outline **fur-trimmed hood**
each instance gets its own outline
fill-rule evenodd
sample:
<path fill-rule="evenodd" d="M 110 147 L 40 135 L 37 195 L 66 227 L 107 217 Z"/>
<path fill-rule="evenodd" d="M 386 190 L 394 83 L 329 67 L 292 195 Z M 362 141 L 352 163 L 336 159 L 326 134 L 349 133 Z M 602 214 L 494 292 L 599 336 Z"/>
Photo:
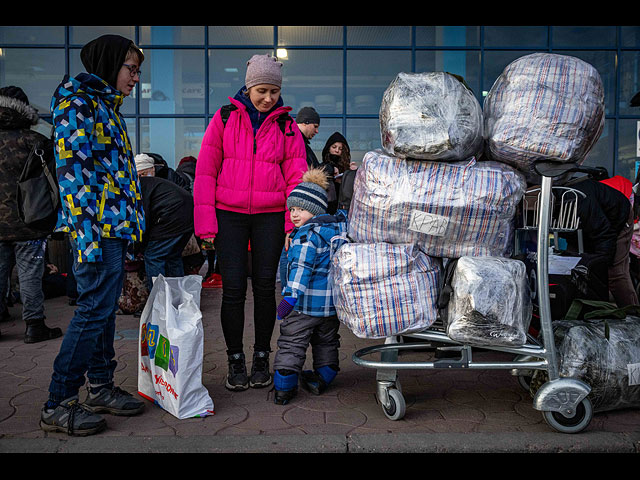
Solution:
<path fill-rule="evenodd" d="M 35 108 L 15 98 L 4 96 L 0 96 L 0 129 L 9 130 L 28 128 L 38 123 L 39 116 Z"/>

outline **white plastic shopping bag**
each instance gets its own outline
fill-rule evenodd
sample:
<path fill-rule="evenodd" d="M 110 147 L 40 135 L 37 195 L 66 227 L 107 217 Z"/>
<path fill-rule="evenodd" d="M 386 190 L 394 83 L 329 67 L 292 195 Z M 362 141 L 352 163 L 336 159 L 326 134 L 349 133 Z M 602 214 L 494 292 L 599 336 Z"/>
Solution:
<path fill-rule="evenodd" d="M 169 278 L 159 275 L 155 280 L 147 302 L 140 319 L 138 393 L 180 419 L 205 416 L 214 414 L 214 405 L 207 390 L 202 384 L 203 348 L 203 332 L 200 299 L 202 277 L 197 275 Z"/>

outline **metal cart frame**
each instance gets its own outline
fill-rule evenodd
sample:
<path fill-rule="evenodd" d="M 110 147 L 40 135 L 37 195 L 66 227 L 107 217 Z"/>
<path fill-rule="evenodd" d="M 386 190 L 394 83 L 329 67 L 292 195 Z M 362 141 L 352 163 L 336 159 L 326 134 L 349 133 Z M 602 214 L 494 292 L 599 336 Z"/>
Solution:
<path fill-rule="evenodd" d="M 588 397 L 591 387 L 578 379 L 560 377 L 558 358 L 554 342 L 550 304 L 548 272 L 549 237 L 553 198 L 552 191 L 552 178 L 573 171 L 586 171 L 572 164 L 561 164 L 557 162 L 536 162 L 534 169 L 542 178 L 537 209 L 537 242 L 536 279 L 542 338 L 542 343 L 528 334 L 526 344 L 516 347 L 476 346 L 483 349 L 515 354 L 513 361 L 503 362 L 478 362 L 473 359 L 473 346 L 451 340 L 443 329 L 434 325 L 424 331 L 401 335 L 418 341 L 404 344 L 399 337 L 388 337 L 383 345 L 375 345 L 356 351 L 351 358 L 356 365 L 377 369 L 377 397 L 386 416 L 393 421 L 405 417 L 406 406 L 398 377 L 398 370 L 419 369 L 497 369 L 510 370 L 522 386 L 528 389 L 528 381 L 535 370 L 547 371 L 548 381 L 541 386 L 533 398 L 533 408 L 540 411 L 548 425 L 561 433 L 578 433 L 588 426 L 593 416 L 593 407 Z M 442 358 L 427 362 L 403 362 L 398 360 L 399 351 L 433 349 L 435 344 L 438 350 L 458 351 L 461 358 Z M 567 218 L 574 229 L 577 225 L 574 214 L 570 213 Z M 366 360 L 362 358 L 380 352 L 380 360 Z M 554 224 L 553 231 L 565 230 L 566 225 Z"/>

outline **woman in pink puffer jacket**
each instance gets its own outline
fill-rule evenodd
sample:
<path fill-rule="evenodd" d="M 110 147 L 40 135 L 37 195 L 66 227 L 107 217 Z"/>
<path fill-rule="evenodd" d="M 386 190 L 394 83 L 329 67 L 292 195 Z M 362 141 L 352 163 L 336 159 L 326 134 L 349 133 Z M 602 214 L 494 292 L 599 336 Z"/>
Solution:
<path fill-rule="evenodd" d="M 226 344 L 229 364 L 226 387 L 231 390 L 265 387 L 272 382 L 269 366 L 270 344 L 276 316 L 275 282 L 277 269 L 286 234 L 294 228 L 285 205 L 287 196 L 300 181 L 307 168 L 305 144 L 295 121 L 287 115 L 291 108 L 284 106 L 280 95 L 282 63 L 267 55 L 254 55 L 248 62 L 245 84 L 231 100 L 232 107 L 225 125 L 219 109 L 213 117 L 204 135 L 196 166 L 194 189 L 194 212 L 195 234 L 209 244 L 214 243 L 223 284 L 221 322 Z M 244 312 L 247 285 L 248 243 L 251 247 L 251 276 L 254 299 L 255 340 L 251 375 L 247 374 L 243 344 Z"/>

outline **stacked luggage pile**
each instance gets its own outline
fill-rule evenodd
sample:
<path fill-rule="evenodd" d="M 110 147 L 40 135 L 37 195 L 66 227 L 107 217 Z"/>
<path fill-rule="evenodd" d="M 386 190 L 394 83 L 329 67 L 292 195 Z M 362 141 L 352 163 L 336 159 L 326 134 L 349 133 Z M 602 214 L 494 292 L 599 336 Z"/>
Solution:
<path fill-rule="evenodd" d="M 604 93 L 599 73 L 590 65 L 577 58 L 549 53 L 536 53 L 519 58 L 506 67 L 487 95 L 482 108 L 462 78 L 445 72 L 399 73 L 383 95 L 380 111 L 381 148 L 366 153 L 356 176 L 348 224 L 348 241 L 333 255 L 331 277 L 334 300 L 340 320 L 359 338 L 385 338 L 425 330 L 440 317 L 449 338 L 464 344 L 482 346 L 521 346 L 526 343 L 532 308 L 525 264 L 512 257 L 517 209 L 528 186 L 540 182 L 532 167 L 536 160 L 547 159 L 581 165 L 602 132 L 604 121 Z M 450 293 L 446 311 L 438 300 Z"/>

